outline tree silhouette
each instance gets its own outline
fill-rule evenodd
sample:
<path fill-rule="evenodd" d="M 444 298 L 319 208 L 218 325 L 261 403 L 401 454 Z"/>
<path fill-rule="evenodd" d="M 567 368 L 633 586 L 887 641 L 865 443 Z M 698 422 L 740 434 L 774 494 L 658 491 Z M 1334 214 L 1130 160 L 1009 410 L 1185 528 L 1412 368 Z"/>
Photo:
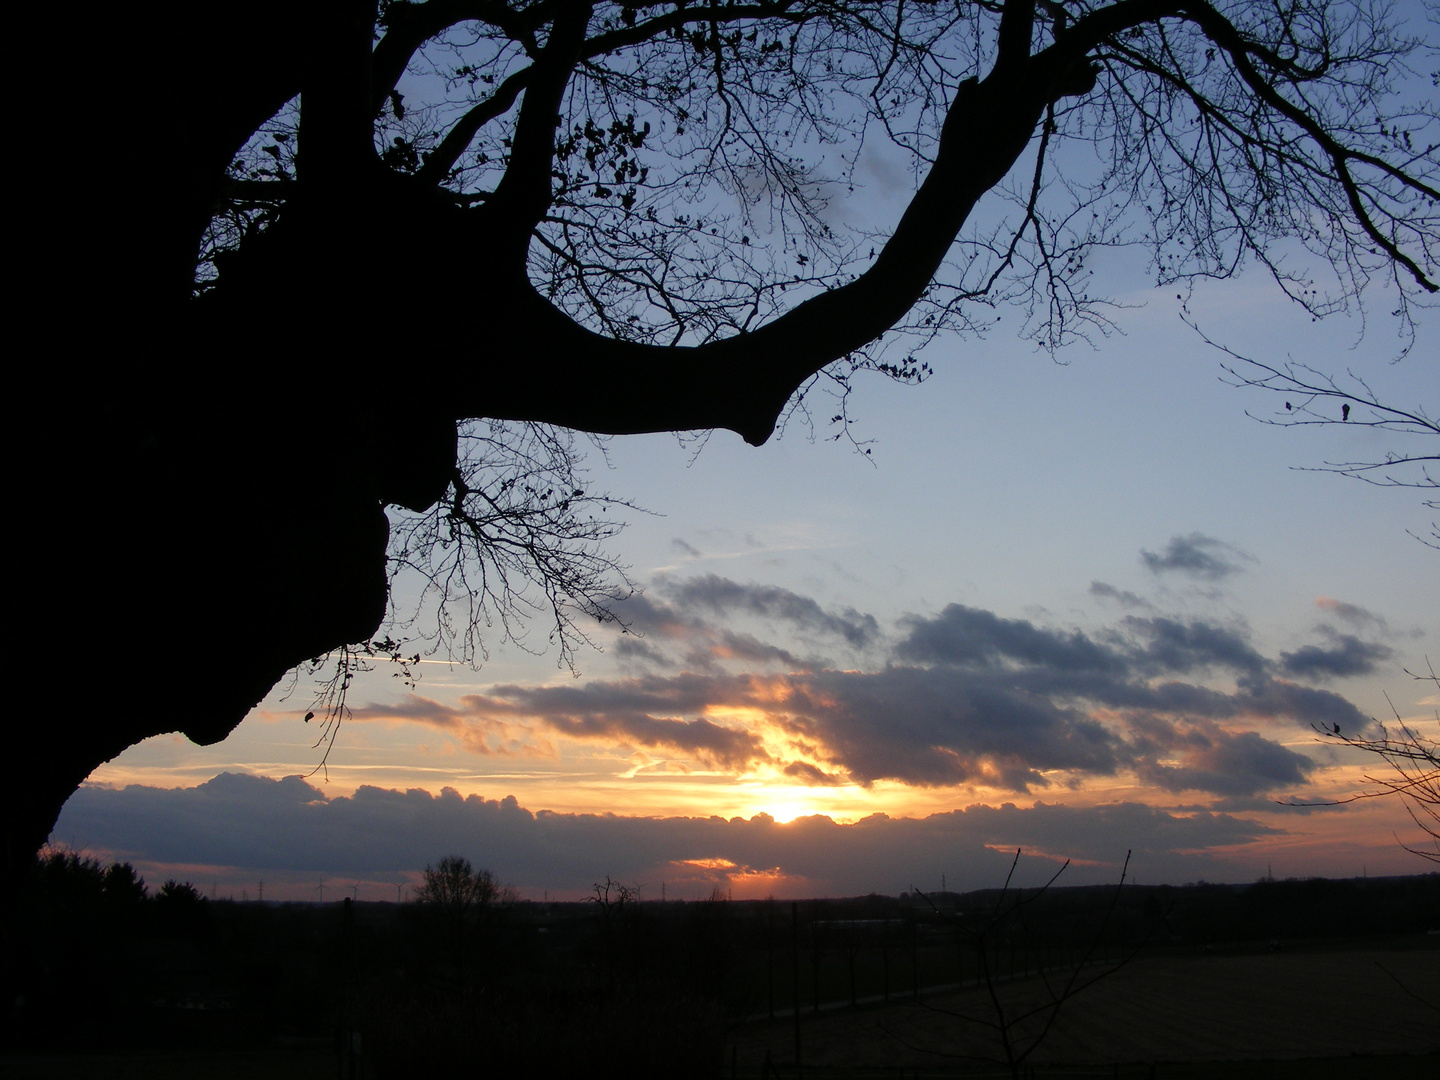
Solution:
<path fill-rule="evenodd" d="M 1433 106 L 1399 99 L 1418 48 L 1384 5 L 1352 0 L 1077 0 L 590 2 L 586 0 L 220 1 L 186 6 L 89 4 L 28 12 L 15 32 L 44 112 L 29 129 L 15 232 L 24 324 L 47 336 L 10 461 L 45 570 L 22 574 L 20 610 L 40 613 L 41 678 L 31 677 L 33 716 L 53 716 L 63 686 L 65 719 L 20 724 L 27 787 L 7 790 L 6 843 L 12 872 L 42 843 L 66 797 L 95 766 L 145 736 L 178 729 L 199 742 L 218 741 L 295 664 L 372 639 L 387 612 L 391 512 L 431 516 L 435 529 L 398 527 L 399 561 L 431 566 L 443 597 L 482 596 L 474 619 L 518 625 L 538 609 L 566 654 L 578 617 L 604 617 L 620 584 L 595 544 L 607 534 L 603 506 L 550 458 L 522 459 L 555 426 L 599 434 L 727 428 L 760 445 L 795 405 L 828 388 L 841 432 L 851 381 L 865 370 L 912 382 L 925 372 L 915 350 L 938 335 L 987 325 L 1000 302 L 1018 304 L 1025 334 L 1049 348 L 1109 327 L 1110 310 L 1090 273 L 1093 252 L 1109 244 L 1143 244 L 1162 283 L 1226 275 L 1253 261 L 1316 315 L 1351 305 L 1371 278 L 1387 278 L 1402 328 L 1436 287 L 1437 121 Z M 841 228 L 834 210 L 860 180 L 866 146 L 917 178 L 887 227 Z M 1299 244 L 1327 274 L 1319 280 L 1281 258 Z M 471 456 L 459 442 L 478 433 L 499 457 Z M 465 625 L 441 644 L 470 648 Z"/>
<path fill-rule="evenodd" d="M 115 862 L 105 872 L 103 892 L 107 902 L 118 907 L 133 907 L 148 898 L 148 890 L 144 879 L 140 877 L 131 864 Z"/>
<path fill-rule="evenodd" d="M 422 884 L 415 890 L 413 901 L 449 912 L 457 912 L 467 916 L 499 899 L 503 891 L 496 885 L 492 872 L 485 870 L 475 871 L 468 859 L 451 854 L 442 858 L 437 865 L 425 867 Z"/>
<path fill-rule="evenodd" d="M 471 989 L 470 969 L 475 959 L 476 940 L 482 929 L 481 923 L 496 905 L 514 902 L 513 891 L 497 885 L 491 870 L 474 870 L 468 859 L 455 855 L 443 857 L 435 866 L 428 865 L 423 873 L 423 883 L 415 890 L 414 901 L 431 914 L 444 940 L 444 949 L 450 955 L 454 968 L 456 989 L 463 994 Z"/>

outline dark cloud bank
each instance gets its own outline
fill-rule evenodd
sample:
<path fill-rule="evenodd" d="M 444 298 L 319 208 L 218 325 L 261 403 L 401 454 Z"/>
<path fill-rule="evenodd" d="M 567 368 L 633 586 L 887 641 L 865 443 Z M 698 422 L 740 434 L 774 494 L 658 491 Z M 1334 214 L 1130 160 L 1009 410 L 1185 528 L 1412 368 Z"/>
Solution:
<path fill-rule="evenodd" d="M 848 826 L 818 816 L 780 825 L 762 814 L 751 819 L 618 817 L 613 815 L 530 813 L 511 798 L 499 800 L 362 787 L 351 797 L 330 798 L 298 776 L 279 780 L 227 773 L 189 789 L 83 787 L 67 804 L 54 838 L 151 868 L 152 875 L 179 864 L 199 878 L 251 883 L 264 876 L 273 884 L 268 895 L 283 896 L 282 882 L 312 888 L 318 876 L 370 882 L 396 881 L 448 853 L 460 853 L 531 895 L 578 895 L 607 874 L 645 886 L 656 897 L 664 880 L 672 896 L 692 896 L 716 882 L 761 895 L 850 895 L 937 887 L 942 873 L 952 888 L 985 887 L 1002 881 L 1015 847 L 1046 854 L 1025 864 L 1027 880 L 1048 877 L 1058 856 L 1078 860 L 1066 879 L 1075 883 L 1115 880 L 1127 850 L 1133 849 L 1132 871 L 1148 881 L 1241 878 L 1246 873 L 1205 849 L 1245 844 L 1277 831 L 1263 824 L 1226 814 L 1203 812 L 1181 816 L 1133 803 L 1085 809 L 1039 803 L 1029 808 L 976 806 L 919 819 L 893 819 L 879 814 Z"/>

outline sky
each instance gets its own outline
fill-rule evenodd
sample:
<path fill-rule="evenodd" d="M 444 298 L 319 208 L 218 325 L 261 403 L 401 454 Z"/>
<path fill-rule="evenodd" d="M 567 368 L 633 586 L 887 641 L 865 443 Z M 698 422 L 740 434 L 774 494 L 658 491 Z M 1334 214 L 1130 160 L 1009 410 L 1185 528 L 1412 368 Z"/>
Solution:
<path fill-rule="evenodd" d="M 1129 851 L 1131 879 L 1150 884 L 1424 872 L 1431 866 L 1400 847 L 1421 835 L 1394 799 L 1304 808 L 1362 790 L 1367 763 L 1321 742 L 1316 726 L 1354 732 L 1397 715 L 1437 734 L 1438 688 L 1408 676 L 1440 662 L 1440 553 L 1420 543 L 1434 519 L 1414 489 L 1383 489 L 1314 469 L 1330 461 L 1374 460 L 1411 447 L 1360 424 L 1287 429 L 1262 422 L 1283 415 L 1281 398 L 1227 385 L 1220 354 L 1186 324 L 1253 358 L 1364 379 L 1386 403 L 1440 410 L 1440 319 L 1425 311 L 1408 357 L 1384 318 L 1309 318 L 1254 269 L 1178 299 L 1122 252 L 1100 255 L 1094 268 L 1117 302 L 1119 332 L 1050 357 L 1016 336 L 1007 312 L 984 338 L 945 338 L 925 354 L 935 373 L 920 387 L 862 377 L 849 404 L 853 442 L 797 422 L 759 449 L 724 431 L 701 440 L 662 435 L 616 438 L 589 455 L 590 483 L 638 506 L 608 549 L 639 589 L 569 671 L 536 625 L 518 646 L 491 629 L 478 670 L 425 653 L 412 687 L 384 662 L 351 686 L 348 716 L 328 753 L 306 721 L 315 686 L 304 673 L 277 687 L 223 743 L 199 748 L 177 733 L 146 740 L 98 769 L 65 806 L 51 842 L 135 865 L 153 886 L 172 877 L 236 899 L 404 898 L 426 864 L 458 852 L 529 898 L 580 898 L 607 876 L 639 886 L 642 897 L 847 895 L 998 886 L 1018 848 L 1021 882 L 1043 881 L 1069 859 L 1068 884 L 1116 881 Z M 160 687 L 108 707 L 181 712 Z M 895 206 L 879 164 L 857 198 Z"/>
<path fill-rule="evenodd" d="M 938 349 L 933 380 L 917 388 L 872 381 L 856 392 L 856 430 L 873 452 L 805 437 L 797 427 L 758 450 L 719 432 L 698 452 L 669 435 L 613 439 L 591 480 L 646 507 L 610 545 L 642 590 L 618 607 L 629 633 L 603 627 L 571 675 L 535 628 L 525 651 L 497 642 L 478 671 L 427 656 L 412 690 L 384 663 L 358 681 L 329 758 L 304 717 L 314 690 L 304 677 L 270 695 L 225 742 L 200 748 L 177 734 L 149 739 L 100 768 L 67 805 L 51 840 L 225 895 L 298 899 L 342 891 L 377 900 L 402 896 L 425 864 L 458 851 L 531 897 L 579 897 L 607 874 L 652 895 L 836 895 L 997 885 L 1015 848 L 1026 851 L 1021 874 L 1040 879 L 1068 858 L 1072 883 L 1114 880 L 1129 850 L 1133 878 L 1147 883 L 1422 872 L 1429 866 L 1398 846 L 1420 835 L 1396 803 L 1379 800 L 1326 809 L 1283 807 L 1362 791 L 1364 766 L 1320 744 L 1312 724 L 1359 731 L 1372 716 L 1435 724 L 1436 688 L 1406 677 L 1440 658 L 1440 556 L 1411 537 L 1430 523 L 1416 491 L 1380 489 L 1304 467 L 1392 450 L 1363 428 L 1289 430 L 1263 425 L 1278 401 L 1224 384 L 1218 355 L 1181 322 L 1173 293 L 1137 292 L 1124 335 L 1056 362 L 1002 335 Z M 1312 325 L 1252 277 L 1201 289 L 1190 314 L 1257 355 L 1361 374 L 1389 401 L 1435 401 L 1434 326 L 1404 361 L 1342 321 Z"/>

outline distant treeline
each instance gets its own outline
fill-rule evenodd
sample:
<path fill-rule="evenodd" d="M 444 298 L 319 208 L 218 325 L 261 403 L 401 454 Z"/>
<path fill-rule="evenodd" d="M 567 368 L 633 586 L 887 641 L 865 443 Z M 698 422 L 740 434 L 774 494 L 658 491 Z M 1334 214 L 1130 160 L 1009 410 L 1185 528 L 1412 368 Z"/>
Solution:
<path fill-rule="evenodd" d="M 1222 945 L 1258 942 L 1339 939 L 1440 932 L 1440 873 L 1407 876 L 1339 879 L 1313 878 L 1263 879 L 1250 884 L 1126 885 L 1119 891 L 1112 934 L 1128 937 L 1144 926 L 1152 945 Z M 1052 887 L 1044 898 L 1046 933 L 1056 940 L 1083 938 L 1099 910 L 1113 902 L 1115 886 Z M 999 903 L 1000 890 L 984 890 L 965 894 L 934 894 L 928 898 L 944 911 L 984 912 Z"/>

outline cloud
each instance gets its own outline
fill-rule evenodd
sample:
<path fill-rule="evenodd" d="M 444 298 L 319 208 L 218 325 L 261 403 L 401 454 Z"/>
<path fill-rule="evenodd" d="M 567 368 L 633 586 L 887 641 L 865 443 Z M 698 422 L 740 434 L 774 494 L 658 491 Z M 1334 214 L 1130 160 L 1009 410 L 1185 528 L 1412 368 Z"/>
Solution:
<path fill-rule="evenodd" d="M 670 679 L 648 678 L 607 682 L 598 681 L 578 686 L 533 687 L 506 685 L 494 687 L 489 695 L 467 695 L 461 702 L 468 715 L 483 724 L 501 720 L 529 720 L 541 723 L 557 734 L 579 740 L 598 740 L 670 751 L 738 772 L 770 759 L 759 736 L 743 727 L 720 725 L 702 716 L 687 721 L 682 715 L 703 713 L 714 701 L 716 687 L 729 680 L 688 673 Z"/>
<path fill-rule="evenodd" d="M 1020 792 L 1051 783 L 1043 773 L 1058 770 L 1109 775 L 1117 769 L 1116 736 L 1080 711 L 993 681 L 943 669 L 892 667 L 877 673 L 826 671 L 769 676 L 686 673 L 555 687 L 500 686 L 462 700 L 466 713 L 487 730 L 506 722 L 527 722 L 568 738 L 617 742 L 687 755 L 739 772 L 774 760 L 762 737 L 739 721 L 725 722 L 726 715 L 765 716 L 775 736 L 812 746 L 820 759 L 788 773 L 798 780 L 841 773 L 848 781 L 867 785 L 883 778 L 928 788 L 978 782 Z"/>
<path fill-rule="evenodd" d="M 1109 651 L 1077 631 L 1068 634 L 1038 628 L 1026 620 L 1004 619 L 989 612 L 951 603 L 933 620 L 909 615 L 900 624 L 909 630 L 908 636 L 896 645 L 894 653 L 897 658 L 923 663 L 966 665 L 990 665 L 1002 660 L 1011 660 L 1063 670 L 1109 670 L 1115 659 Z"/>
<path fill-rule="evenodd" d="M 1136 776 L 1169 792 L 1202 791 L 1228 796 L 1244 796 L 1303 783 L 1315 766 L 1308 758 L 1252 732 L 1232 734 L 1216 729 L 1207 731 L 1190 727 L 1185 740 L 1172 740 L 1171 746 L 1182 745 L 1185 752 L 1175 764 L 1143 756 L 1135 765 Z"/>
<path fill-rule="evenodd" d="M 810 763 L 802 761 L 795 761 L 787 765 L 783 770 L 783 775 L 799 781 L 809 787 L 830 786 L 836 786 L 844 783 L 843 778 L 823 771 Z"/>
<path fill-rule="evenodd" d="M 348 721 L 401 722 L 416 723 L 443 731 L 457 738 L 470 752 L 490 756 L 555 757 L 553 744 L 524 723 L 499 714 L 481 715 L 463 705 L 452 706 L 412 693 L 400 701 L 382 706 L 372 705 L 354 706 L 349 709 Z"/>
<path fill-rule="evenodd" d="M 556 753 L 551 736 L 601 743 L 626 752 L 639 747 L 739 773 L 771 760 L 761 738 L 741 725 L 719 724 L 701 715 L 721 695 L 716 689 L 728 680 L 694 672 L 667 679 L 651 676 L 635 679 L 593 682 L 577 686 L 496 686 L 487 695 L 466 695 L 453 707 L 413 694 L 399 705 L 354 707 L 349 718 L 352 722 L 417 722 L 455 734 L 469 750 L 483 754 L 526 754 L 554 757 Z"/>
<path fill-rule="evenodd" d="M 1172 537 L 1162 555 L 1144 550 L 1140 553 L 1142 562 L 1154 573 L 1179 572 L 1204 580 L 1217 581 L 1238 572 L 1243 568 L 1238 561 L 1249 558 L 1232 545 L 1196 532 L 1187 535 Z"/>
<path fill-rule="evenodd" d="M 828 766 L 841 769 L 861 785 L 889 779 L 927 788 L 979 783 L 1018 792 L 1051 784 L 1045 773 L 1062 771 L 1111 776 L 1121 763 L 1115 734 L 1081 710 L 1006 685 L 1006 681 L 948 669 L 895 666 L 875 673 L 829 671 L 786 677 L 773 705 L 779 725 L 821 746 Z"/>
<path fill-rule="evenodd" d="M 1233 730 L 1279 724 L 1360 730 L 1367 721 L 1345 698 L 1301 683 L 1253 647 L 1244 628 L 1195 619 L 1131 615 L 1094 637 L 951 603 L 934 617 L 906 616 L 887 665 L 878 670 L 838 670 L 715 625 L 687 637 L 689 669 L 559 686 L 500 685 L 448 707 L 414 698 L 404 710 L 357 710 L 357 719 L 412 718 L 451 731 L 480 753 L 542 753 L 554 755 L 562 739 L 660 755 L 682 768 L 697 766 L 762 777 L 781 772 L 793 781 L 818 784 L 892 782 L 924 788 L 979 787 L 1024 794 L 1128 773 L 1165 791 L 1202 791 L 1226 798 L 1293 785 L 1306 777 L 1310 762 L 1254 730 L 1241 741 Z M 719 579 L 701 579 L 702 594 L 721 607 L 773 600 L 812 620 L 822 617 L 790 595 L 767 598 Z M 651 627 L 692 625 L 647 600 L 637 610 Z M 1342 640 L 1325 660 L 1333 669 L 1355 650 Z M 1311 654 L 1287 654 L 1289 666 L 1321 663 Z M 1235 682 L 1230 689 L 1213 686 L 1214 676 L 1228 673 Z"/>
<path fill-rule="evenodd" d="M 723 624 L 728 616 L 758 617 L 768 630 L 783 622 L 794 630 L 862 650 L 882 637 L 876 618 L 850 608 L 827 610 L 811 598 L 778 587 L 744 584 L 712 574 L 679 581 L 663 578 L 653 587 L 654 596 L 637 594 L 616 605 L 617 614 L 629 633 L 617 642 L 617 655 L 632 666 L 663 669 L 720 670 L 738 665 L 779 666 L 791 669 L 824 667 L 830 662 L 825 656 L 803 656 L 791 648 Z"/>
<path fill-rule="evenodd" d="M 664 667 L 672 665 L 672 659 L 660 650 L 646 641 L 633 635 L 624 635 L 612 647 L 614 656 L 623 662 L 633 662 L 643 666 Z"/>
<path fill-rule="evenodd" d="M 849 825 L 814 816 L 782 824 L 763 814 L 752 818 L 652 817 L 530 812 L 511 798 L 462 797 L 452 789 L 395 791 L 363 786 L 353 796 L 329 798 L 305 780 L 224 774 L 196 787 L 179 789 L 82 787 L 66 805 L 54 839 L 83 841 L 90 850 L 134 862 L 147 877 L 164 879 L 177 864 L 205 866 L 207 876 L 238 884 L 265 877 L 269 896 L 313 897 L 317 878 L 376 881 L 380 898 L 394 898 L 394 882 L 447 854 L 460 854 L 535 897 L 545 890 L 578 898 L 607 874 L 626 882 L 645 882 L 646 896 L 657 896 L 664 880 L 672 897 L 707 894 L 711 882 L 756 883 L 759 895 L 853 895 L 937 887 L 942 872 L 953 889 L 993 886 L 1002 882 L 1013 851 L 1019 847 L 1077 861 L 1066 880 L 1075 884 L 1115 880 L 1126 849 L 1134 849 L 1130 870 L 1150 880 L 1238 879 L 1253 876 L 1213 851 L 1263 839 L 1280 831 L 1247 818 L 1204 812 L 1177 814 L 1133 803 L 1086 808 L 1040 803 L 1028 808 L 975 806 L 921 818 L 870 817 Z M 1048 878 L 1054 862 L 1022 860 L 1021 885 Z"/>
<path fill-rule="evenodd" d="M 1153 604 L 1132 592 L 1119 589 L 1107 583 L 1096 580 L 1091 582 L 1089 589 L 1090 594 L 1099 598 L 1115 600 L 1123 606 L 1128 607 L 1146 609 L 1153 609 Z"/>
<path fill-rule="evenodd" d="M 1303 686 L 1280 679 L 1268 678 L 1246 682 L 1233 697 L 1240 710 L 1239 714 L 1255 718 L 1283 718 L 1304 726 L 1331 726 L 1338 723 L 1351 732 L 1369 724 L 1369 718 L 1343 697 L 1332 692 Z"/>
<path fill-rule="evenodd" d="M 1242 632 L 1199 620 L 1181 621 L 1163 617 L 1144 618 L 1128 615 L 1122 625 L 1144 643 L 1142 651 L 1132 654 L 1133 661 L 1154 672 L 1189 673 L 1209 668 L 1219 668 L 1248 672 L 1259 672 L 1267 667 L 1267 661 L 1247 641 Z"/>
<path fill-rule="evenodd" d="M 698 559 L 703 558 L 702 553 L 692 545 L 680 538 L 672 538 L 671 545 L 675 550 L 684 556 L 691 559 Z"/>
<path fill-rule="evenodd" d="M 1395 652 L 1385 645 L 1363 641 L 1353 635 L 1336 633 L 1331 628 L 1321 626 L 1320 630 L 1330 638 L 1329 646 L 1307 645 L 1295 651 L 1281 653 L 1280 666 L 1289 675 L 1304 678 L 1344 677 L 1368 674 L 1374 671 L 1378 663 L 1392 658 Z"/>
<path fill-rule="evenodd" d="M 976 785 L 1021 793 L 1131 771 L 1169 790 L 1205 790 L 1221 796 L 1293 784 L 1306 775 L 1308 760 L 1255 733 L 1241 745 L 1219 724 L 1279 721 L 1357 727 L 1365 718 L 1339 695 L 1265 677 L 1248 679 L 1231 692 L 1175 681 L 1154 684 L 1128 675 L 1117 659 L 1114 670 L 1066 672 L 1040 666 L 979 668 L 892 665 L 878 672 L 824 670 L 767 675 L 688 672 L 556 687 L 504 686 L 464 699 L 463 708 L 485 730 L 521 722 L 568 738 L 642 747 L 695 759 L 740 773 L 788 760 L 785 772 L 794 780 L 830 784 L 837 778 L 867 786 L 883 780 L 921 787 Z"/>
<path fill-rule="evenodd" d="M 636 593 L 618 602 L 615 606 L 616 613 L 626 628 L 635 634 L 666 638 L 687 637 L 695 627 L 694 621 L 668 605 L 656 601 L 644 593 Z"/>
<path fill-rule="evenodd" d="M 739 661 L 762 665 L 779 664 L 792 669 L 819 666 L 823 661 L 805 660 L 788 650 L 762 641 L 750 634 L 724 630 L 716 633 L 713 638 L 705 647 L 695 649 L 685 655 L 692 665 L 703 668 L 712 666 L 722 661 Z"/>
<path fill-rule="evenodd" d="M 1316 606 L 1330 613 L 1355 628 L 1372 627 L 1384 634 L 1389 632 L 1386 619 L 1362 607 L 1325 596 L 1320 596 L 1315 599 Z"/>
<path fill-rule="evenodd" d="M 1086 677 L 1068 686 L 1045 672 L 1034 682 L 1048 681 L 1047 694 L 1028 689 L 1023 671 L 989 675 L 951 670 L 895 667 L 878 674 L 827 672 L 789 679 L 790 691 L 780 702 L 789 727 L 820 746 L 827 764 L 866 784 L 885 778 L 919 786 L 979 784 L 1020 792 L 1130 770 L 1143 779 L 1159 777 L 1156 762 L 1172 762 L 1165 790 L 1204 790 L 1220 795 L 1251 793 L 1300 782 L 1311 767 L 1310 760 L 1254 732 L 1246 732 L 1242 741 L 1219 726 L 1222 721 L 1301 718 L 1308 725 L 1335 716 L 1351 727 L 1364 719 L 1337 695 L 1267 680 L 1229 693 L 1175 683 L 1158 686 Z M 1096 717 L 1106 708 L 1116 710 L 1108 724 Z"/>
<path fill-rule="evenodd" d="M 667 581 L 660 588 L 680 609 L 703 609 L 718 615 L 735 612 L 788 621 L 798 629 L 835 636 L 857 649 L 868 645 L 879 636 L 879 624 L 873 616 L 848 608 L 835 612 L 825 610 L 813 599 L 780 587 L 739 583 L 713 574 L 679 581 Z"/>

